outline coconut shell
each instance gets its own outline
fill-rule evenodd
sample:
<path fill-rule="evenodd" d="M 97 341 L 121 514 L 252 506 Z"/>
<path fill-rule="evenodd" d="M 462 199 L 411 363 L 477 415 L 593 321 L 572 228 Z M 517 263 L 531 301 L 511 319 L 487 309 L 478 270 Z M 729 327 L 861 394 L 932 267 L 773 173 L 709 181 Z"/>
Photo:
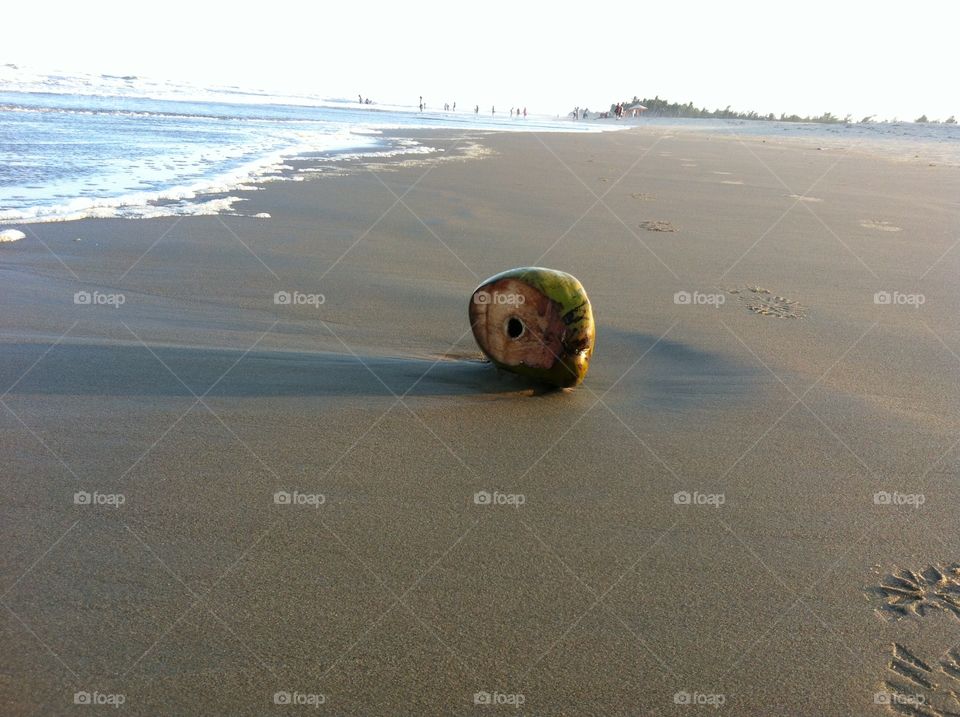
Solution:
<path fill-rule="evenodd" d="M 538 267 L 522 267 L 503 272 L 484 281 L 472 294 L 469 309 L 470 321 L 474 336 L 483 353 L 498 367 L 557 387 L 571 387 L 581 382 L 586 375 L 596 339 L 591 305 L 583 287 L 575 277 L 564 272 Z"/>

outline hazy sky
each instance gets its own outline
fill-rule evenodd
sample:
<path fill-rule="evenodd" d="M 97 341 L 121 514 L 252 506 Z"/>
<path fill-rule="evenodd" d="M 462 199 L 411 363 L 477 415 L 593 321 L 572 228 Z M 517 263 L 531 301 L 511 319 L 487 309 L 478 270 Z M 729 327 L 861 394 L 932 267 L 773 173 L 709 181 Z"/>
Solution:
<path fill-rule="evenodd" d="M 659 95 L 674 101 L 775 113 L 877 115 L 912 120 L 923 112 L 935 119 L 960 113 L 959 0 L 925 2 L 843 1 L 747 2 L 724 0 L 709 2 L 580 0 L 576 2 L 380 2 L 376 0 L 300 3 L 277 0 L 252 4 L 170 0 L 162 2 L 47 2 L 35 0 L 6 4 L 0 61 L 53 69 L 142 75 L 204 83 L 225 83 L 280 91 L 303 90 L 331 97 L 371 96 L 376 101 L 415 104 L 420 93 L 433 108 L 455 100 L 459 107 L 525 105 L 535 112 L 564 113 L 575 105 L 606 109 L 615 99 Z"/>

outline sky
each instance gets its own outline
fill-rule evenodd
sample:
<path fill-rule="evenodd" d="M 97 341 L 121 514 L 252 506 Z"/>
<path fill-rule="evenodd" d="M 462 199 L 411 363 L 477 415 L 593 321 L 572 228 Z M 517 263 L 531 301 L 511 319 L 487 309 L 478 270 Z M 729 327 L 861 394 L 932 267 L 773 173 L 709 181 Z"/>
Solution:
<path fill-rule="evenodd" d="M 580 0 L 576 2 L 381 2 L 377 0 L 300 3 L 283 0 L 255 3 L 166 0 L 162 3 L 85 1 L 69 3 L 34 0 L 5 6 L 0 62 L 52 70 L 146 76 L 163 79 L 350 98 L 361 94 L 378 102 L 416 105 L 420 94 L 431 108 L 457 101 L 458 107 L 525 106 L 536 113 L 559 114 L 578 106 L 604 110 L 619 99 L 654 96 L 701 106 L 805 115 L 834 114 L 911 120 L 924 113 L 932 119 L 960 114 L 959 0 L 906 3 L 810 0 L 787 3 L 728 0 L 709 2 Z"/>

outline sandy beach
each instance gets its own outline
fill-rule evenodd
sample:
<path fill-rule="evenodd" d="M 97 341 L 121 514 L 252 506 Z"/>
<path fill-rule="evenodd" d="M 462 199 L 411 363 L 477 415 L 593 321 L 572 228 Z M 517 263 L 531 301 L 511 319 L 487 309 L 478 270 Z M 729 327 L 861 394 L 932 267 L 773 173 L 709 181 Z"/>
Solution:
<path fill-rule="evenodd" d="M 408 134 L 444 153 L 348 165 L 347 171 L 242 193 L 241 216 L 93 220 L 27 225 L 25 239 L 0 246 L 0 452 L 3 456 L 1 712 L 13 715 L 75 715 L 85 699 L 94 713 L 153 715 L 693 715 L 943 715 L 960 713 L 960 545 L 955 520 L 960 498 L 960 298 L 960 169 L 783 141 L 641 128 L 595 135 L 412 131 Z M 485 363 L 469 331 L 467 298 L 488 275 L 525 264 L 567 270 L 587 287 L 597 324 L 597 347 L 585 383 L 572 391 L 540 390 Z"/>

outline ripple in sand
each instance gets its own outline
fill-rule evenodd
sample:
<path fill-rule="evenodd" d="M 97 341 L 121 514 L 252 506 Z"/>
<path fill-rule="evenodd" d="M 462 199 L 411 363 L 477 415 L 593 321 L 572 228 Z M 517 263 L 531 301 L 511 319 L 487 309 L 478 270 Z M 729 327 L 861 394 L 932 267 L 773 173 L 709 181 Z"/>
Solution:
<path fill-rule="evenodd" d="M 718 175 L 731 175 L 732 173 L 733 172 L 723 171 L 714 171 L 711 173 Z"/>
<path fill-rule="evenodd" d="M 670 233 L 679 231 L 677 230 L 679 229 L 667 221 L 657 220 L 650 221 L 645 221 L 640 223 L 639 226 L 647 231 L 658 232 L 666 232 Z"/>
<path fill-rule="evenodd" d="M 722 180 L 721 182 L 722 184 L 731 185 L 743 185 L 743 181 L 737 180 Z"/>
<path fill-rule="evenodd" d="M 887 232 L 898 232 L 902 230 L 902 228 L 884 220 L 865 220 L 860 220 L 860 226 L 866 228 Z"/>
<path fill-rule="evenodd" d="M 735 295 L 741 303 L 745 304 L 747 309 L 753 313 L 765 316 L 771 316 L 783 319 L 803 319 L 807 314 L 807 309 L 795 300 L 775 294 L 769 289 L 757 286 L 747 286 L 749 287 L 728 289 L 728 293 Z"/>
<path fill-rule="evenodd" d="M 820 198 L 810 196 L 794 194 L 787 194 L 786 197 L 799 201 L 812 202 L 822 202 L 822 199 Z"/>

